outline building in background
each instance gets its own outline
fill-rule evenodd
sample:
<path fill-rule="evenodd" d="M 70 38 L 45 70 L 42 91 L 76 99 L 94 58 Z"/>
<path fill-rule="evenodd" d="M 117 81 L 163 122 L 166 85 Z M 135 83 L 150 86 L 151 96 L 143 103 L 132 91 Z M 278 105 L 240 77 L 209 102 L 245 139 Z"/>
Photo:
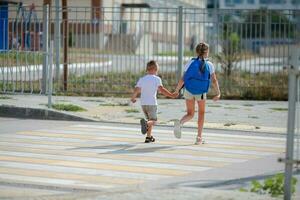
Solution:
<path fill-rule="evenodd" d="M 61 23 L 67 23 L 69 27 L 61 26 L 62 32 L 68 31 L 64 37 L 68 37 L 68 42 L 71 47 L 86 48 L 96 48 L 105 49 L 111 51 L 132 52 L 141 54 L 145 53 L 145 45 L 150 47 L 147 52 L 151 54 L 161 52 L 167 49 L 176 49 L 177 43 L 177 27 L 178 14 L 176 10 L 179 6 L 186 8 L 206 8 L 206 0 L 104 0 L 59 0 L 60 6 L 62 6 L 62 2 L 66 2 L 68 7 L 66 20 L 60 12 Z M 32 42 L 35 41 L 35 46 L 41 44 L 41 40 L 33 35 L 41 31 L 43 15 L 42 8 L 42 4 L 50 4 L 51 10 L 50 12 L 51 20 L 54 23 L 55 9 L 56 0 L 12 0 L 9 5 L 8 17 L 11 23 L 20 22 L 27 24 L 35 23 L 34 30 L 25 30 L 23 31 L 26 36 L 11 36 L 10 44 L 17 43 L 15 46 L 21 45 L 25 47 L 27 42 L 27 47 L 32 49 Z M 200 24 L 190 23 L 190 25 L 184 27 L 185 34 L 184 39 L 187 48 L 189 47 L 193 37 L 194 42 L 205 39 L 204 30 L 204 23 Z M 54 37 L 54 24 L 49 27 L 53 39 Z M 205 14 L 198 15 L 198 18 L 205 19 Z M 192 14 L 187 17 L 193 20 L 196 16 Z M 12 25 L 10 32 L 15 32 L 21 30 L 12 30 Z M 17 40 L 20 42 L 12 42 Z M 27 29 L 31 26 L 26 26 Z"/>
<path fill-rule="evenodd" d="M 300 7 L 300 1 L 298 0 L 216 0 L 220 3 L 218 3 L 220 9 L 299 9 Z M 209 2 L 213 2 L 215 0 L 208 0 Z"/>

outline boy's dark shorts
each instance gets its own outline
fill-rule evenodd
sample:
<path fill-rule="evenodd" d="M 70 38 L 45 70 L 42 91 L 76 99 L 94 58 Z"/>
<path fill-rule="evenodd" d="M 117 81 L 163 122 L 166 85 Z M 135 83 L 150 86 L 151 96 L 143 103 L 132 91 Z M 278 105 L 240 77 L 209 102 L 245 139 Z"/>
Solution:
<path fill-rule="evenodd" d="M 142 105 L 142 109 L 144 113 L 147 120 L 150 120 L 157 121 L 157 106 L 155 105 Z"/>

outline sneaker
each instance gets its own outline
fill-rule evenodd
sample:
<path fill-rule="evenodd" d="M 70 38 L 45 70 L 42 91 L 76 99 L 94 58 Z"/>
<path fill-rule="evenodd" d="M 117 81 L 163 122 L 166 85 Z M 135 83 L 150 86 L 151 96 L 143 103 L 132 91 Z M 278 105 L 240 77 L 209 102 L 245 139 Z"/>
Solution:
<path fill-rule="evenodd" d="M 174 123 L 174 136 L 179 139 L 181 138 L 181 125 L 179 120 L 175 120 Z"/>
<path fill-rule="evenodd" d="M 195 143 L 194 142 L 195 145 L 204 144 L 205 142 L 205 140 L 201 137 L 197 137 Z"/>
<path fill-rule="evenodd" d="M 155 138 L 152 136 L 150 137 L 146 137 L 145 142 L 146 143 L 148 143 L 155 142 Z"/>
<path fill-rule="evenodd" d="M 146 134 L 147 132 L 147 121 L 145 119 L 141 119 L 140 121 L 141 129 L 142 134 Z"/>

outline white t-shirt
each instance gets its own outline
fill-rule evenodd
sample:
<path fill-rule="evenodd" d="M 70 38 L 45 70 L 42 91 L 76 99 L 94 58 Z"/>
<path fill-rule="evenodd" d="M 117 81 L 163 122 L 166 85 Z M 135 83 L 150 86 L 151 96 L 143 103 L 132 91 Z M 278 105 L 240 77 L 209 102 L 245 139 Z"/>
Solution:
<path fill-rule="evenodd" d="M 139 79 L 136 85 L 136 87 L 142 88 L 141 89 L 141 97 L 140 102 L 141 100 L 141 105 L 157 105 L 157 96 L 156 98 L 158 87 L 163 85 L 162 84 L 161 78 L 155 75 L 152 75 L 148 74 L 143 77 Z"/>
<path fill-rule="evenodd" d="M 205 62 L 207 63 L 209 67 L 210 73 L 211 74 L 215 73 L 215 68 L 212 62 L 208 61 Z M 184 68 L 184 72 L 186 72 L 190 66 L 193 61 L 194 60 L 190 60 L 185 66 Z"/>

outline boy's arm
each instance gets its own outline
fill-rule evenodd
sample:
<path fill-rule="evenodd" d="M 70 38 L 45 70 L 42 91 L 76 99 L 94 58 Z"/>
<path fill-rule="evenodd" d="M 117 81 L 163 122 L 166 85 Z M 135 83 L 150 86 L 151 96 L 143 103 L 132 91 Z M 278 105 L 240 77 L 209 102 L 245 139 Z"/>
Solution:
<path fill-rule="evenodd" d="M 136 102 L 136 98 L 139 93 L 140 93 L 141 89 L 140 87 L 135 87 L 131 98 L 131 102 L 135 103 Z"/>
<path fill-rule="evenodd" d="M 158 88 L 159 92 L 165 96 L 173 98 L 177 97 L 176 96 L 165 88 L 166 87 L 160 86 Z"/>

